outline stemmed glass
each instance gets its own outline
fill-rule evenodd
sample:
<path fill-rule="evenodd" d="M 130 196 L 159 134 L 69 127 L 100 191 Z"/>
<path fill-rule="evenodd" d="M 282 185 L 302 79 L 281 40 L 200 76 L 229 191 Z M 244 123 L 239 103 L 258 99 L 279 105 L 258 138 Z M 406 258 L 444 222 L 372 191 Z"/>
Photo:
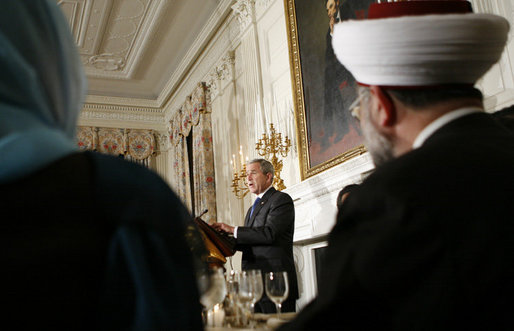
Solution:
<path fill-rule="evenodd" d="M 230 302 L 233 303 L 237 301 L 238 291 L 239 293 L 238 278 L 238 273 L 233 270 L 229 273 L 227 273 L 226 280 L 227 292 L 227 296 Z"/>
<path fill-rule="evenodd" d="M 202 273 L 198 276 L 198 284 L 201 295 L 199 300 L 204 307 L 206 312 L 213 308 L 215 305 L 223 302 L 227 294 L 227 290 L 225 278 L 223 270 L 224 269 L 218 268 L 212 270 L 206 271 Z"/>
<path fill-rule="evenodd" d="M 239 273 L 238 282 L 239 290 L 238 295 L 238 299 L 243 309 L 247 311 L 243 316 L 244 319 L 242 324 L 247 325 L 247 314 L 250 313 L 251 315 L 251 305 L 255 298 L 254 284 L 252 274 L 248 271 L 244 270 Z"/>
<path fill-rule="evenodd" d="M 270 272 L 265 274 L 265 290 L 268 297 L 275 303 L 277 311 L 277 316 L 280 320 L 281 314 L 281 307 L 282 303 L 287 299 L 289 292 L 289 287 L 287 275 L 287 272 Z"/>
<path fill-rule="evenodd" d="M 257 303 L 262 297 L 264 289 L 263 286 L 263 280 L 261 270 L 250 270 L 250 273 L 253 280 L 254 290 L 254 295 L 253 299 L 251 303 L 251 311 L 253 315 L 254 313 L 254 309 L 255 303 Z"/>
<path fill-rule="evenodd" d="M 235 270 L 231 270 L 226 276 L 227 294 L 226 310 L 230 316 L 227 317 L 227 322 L 229 326 L 233 325 L 237 325 L 239 322 L 238 296 L 239 290 L 238 278 L 239 273 Z"/>
<path fill-rule="evenodd" d="M 263 288 L 263 281 L 262 274 L 260 270 L 252 269 L 254 270 L 248 270 L 249 278 L 252 288 L 252 299 L 249 303 L 249 314 L 251 318 L 250 323 L 250 327 L 255 328 L 255 305 L 261 298 L 263 294 L 264 289 Z"/>

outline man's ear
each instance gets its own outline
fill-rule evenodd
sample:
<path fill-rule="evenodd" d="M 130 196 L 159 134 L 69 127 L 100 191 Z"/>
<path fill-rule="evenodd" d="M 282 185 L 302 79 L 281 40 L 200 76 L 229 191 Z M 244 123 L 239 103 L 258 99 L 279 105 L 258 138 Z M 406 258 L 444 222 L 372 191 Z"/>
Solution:
<path fill-rule="evenodd" d="M 378 86 L 370 86 L 371 93 L 376 96 L 379 104 L 378 108 L 379 112 L 378 122 L 381 126 L 386 127 L 392 126 L 396 121 L 396 108 L 394 103 L 390 96 L 382 87 Z"/>
<path fill-rule="evenodd" d="M 266 174 L 267 178 L 270 182 L 272 184 L 273 184 L 272 173 L 270 172 Z"/>

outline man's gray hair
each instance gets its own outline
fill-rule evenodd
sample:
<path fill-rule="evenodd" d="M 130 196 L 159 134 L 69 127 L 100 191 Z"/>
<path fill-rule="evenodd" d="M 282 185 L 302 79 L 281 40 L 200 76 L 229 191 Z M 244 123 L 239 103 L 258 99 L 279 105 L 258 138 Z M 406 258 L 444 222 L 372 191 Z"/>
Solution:
<path fill-rule="evenodd" d="M 266 175 L 266 174 L 271 173 L 272 177 L 271 176 L 272 181 L 274 177 L 274 168 L 271 162 L 268 161 L 264 159 L 260 158 L 261 159 L 254 159 L 248 162 L 247 161 L 247 165 L 255 163 L 259 163 L 261 172 Z"/>
<path fill-rule="evenodd" d="M 473 86 L 454 84 L 456 85 L 447 85 L 443 87 L 438 87 L 419 89 L 386 88 L 384 90 L 405 105 L 414 109 L 424 109 L 439 103 L 462 99 L 475 99 L 482 102 L 483 98 L 482 92 Z"/>

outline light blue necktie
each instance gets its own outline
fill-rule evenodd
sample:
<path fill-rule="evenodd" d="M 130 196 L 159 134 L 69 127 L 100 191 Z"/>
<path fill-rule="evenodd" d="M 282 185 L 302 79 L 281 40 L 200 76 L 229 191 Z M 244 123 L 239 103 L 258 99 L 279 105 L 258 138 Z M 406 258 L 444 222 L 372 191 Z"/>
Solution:
<path fill-rule="evenodd" d="M 252 217 L 254 210 L 260 201 L 262 199 L 259 197 L 258 196 L 256 200 L 255 200 L 251 210 L 250 217 Z"/>

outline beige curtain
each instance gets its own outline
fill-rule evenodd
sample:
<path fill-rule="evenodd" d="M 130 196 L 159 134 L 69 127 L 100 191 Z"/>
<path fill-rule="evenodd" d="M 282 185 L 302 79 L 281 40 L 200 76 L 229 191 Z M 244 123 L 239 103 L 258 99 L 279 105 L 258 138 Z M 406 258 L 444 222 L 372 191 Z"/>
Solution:
<path fill-rule="evenodd" d="M 215 184 L 214 159 L 212 137 L 211 112 L 206 101 L 206 84 L 200 83 L 193 93 L 191 99 L 191 105 L 193 128 L 194 176 L 195 213 L 197 216 L 207 208 L 208 212 L 203 218 L 206 222 L 211 223 L 216 221 L 216 195 Z"/>
<path fill-rule="evenodd" d="M 205 209 L 209 211 L 201 218 L 209 223 L 216 222 L 216 201 L 214 167 L 214 158 L 212 146 L 212 131 L 210 110 L 207 101 L 207 90 L 204 83 L 199 83 L 170 123 L 171 127 L 170 134 L 175 157 L 173 163 L 174 177 L 176 185 L 175 190 L 194 215 L 200 215 Z M 190 188 L 188 152 L 193 152 L 193 179 L 194 187 Z M 187 150 L 186 138 L 192 133 L 192 151 Z M 195 210 L 191 210 L 192 203 L 191 198 L 191 189 L 192 189 L 195 202 Z"/>
<path fill-rule="evenodd" d="M 171 131 L 176 133 L 174 137 L 175 141 L 174 152 L 175 157 L 173 165 L 175 176 L 175 185 L 174 190 L 186 206 L 191 213 L 192 211 L 192 206 L 189 167 L 189 161 L 186 137 L 188 136 L 191 131 L 191 127 L 190 112 L 189 115 L 183 106 L 178 112 L 172 123 L 177 126 Z"/>

